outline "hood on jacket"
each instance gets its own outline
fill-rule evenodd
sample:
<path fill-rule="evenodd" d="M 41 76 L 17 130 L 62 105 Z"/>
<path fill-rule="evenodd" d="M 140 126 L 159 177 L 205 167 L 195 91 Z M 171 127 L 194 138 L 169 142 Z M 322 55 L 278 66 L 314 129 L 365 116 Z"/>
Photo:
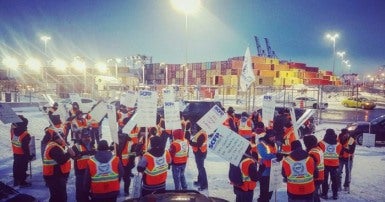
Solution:
<path fill-rule="evenodd" d="M 113 156 L 111 151 L 107 150 L 103 150 L 101 151 L 97 151 L 95 154 L 95 159 L 100 162 L 102 163 L 106 163 L 110 161 Z"/>
<path fill-rule="evenodd" d="M 305 135 L 303 138 L 304 144 L 306 148 L 308 151 L 313 148 L 317 146 L 318 142 L 317 138 L 313 135 Z"/>
<path fill-rule="evenodd" d="M 329 128 L 328 130 L 327 128 L 325 135 L 323 139 L 326 143 L 334 145 L 335 144 L 337 144 L 337 136 L 334 130 Z"/>
<path fill-rule="evenodd" d="M 180 140 L 184 139 L 184 134 L 182 130 L 180 129 L 176 129 L 178 130 L 175 130 L 172 132 L 174 139 L 180 139 Z"/>
<path fill-rule="evenodd" d="M 294 160 L 299 161 L 307 158 L 308 157 L 308 153 L 305 150 L 301 149 L 295 149 L 297 150 L 293 150 L 290 154 L 290 157 Z"/>

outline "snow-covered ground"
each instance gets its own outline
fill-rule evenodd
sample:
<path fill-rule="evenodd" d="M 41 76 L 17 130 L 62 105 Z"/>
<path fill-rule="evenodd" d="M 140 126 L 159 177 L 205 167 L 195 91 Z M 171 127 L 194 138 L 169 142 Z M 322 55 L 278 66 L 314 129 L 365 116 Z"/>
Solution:
<path fill-rule="evenodd" d="M 341 192 L 338 201 L 385 201 L 385 173 L 383 168 L 385 167 L 385 147 L 370 148 L 358 146 L 356 152 L 352 174 L 351 193 Z M 32 162 L 32 178 L 27 178 L 32 182 L 33 186 L 28 188 L 16 188 L 19 192 L 29 194 L 35 197 L 40 201 L 48 201 L 49 195 L 48 188 L 45 187 L 42 175 L 42 165 L 40 157 L 40 140 L 44 134 L 43 129 L 48 126 L 48 122 L 42 112 L 35 108 L 19 108 L 14 110 L 19 114 L 22 114 L 29 119 L 29 124 L 28 128 L 31 134 L 36 137 L 37 151 L 37 155 L 38 159 Z M 229 163 L 209 151 L 205 166 L 207 171 L 209 186 L 208 195 L 234 201 L 235 197 L 227 176 Z M 9 134 L 10 124 L 0 124 L 0 181 L 7 183 L 12 184 L 12 167 L 13 159 L 11 149 L 10 136 Z M 192 182 L 196 179 L 197 171 L 193 155 L 191 153 L 187 167 L 186 172 L 189 188 L 194 189 Z M 333 128 L 338 134 L 344 126 L 343 124 L 329 123 L 323 123 L 317 126 L 315 135 L 321 140 L 327 128 Z M 75 178 L 72 170 L 68 184 L 67 190 L 68 194 L 68 201 L 75 201 Z M 283 183 L 281 188 L 277 190 L 276 195 L 273 195 L 272 201 L 287 201 L 286 189 L 286 185 Z M 107 139 L 110 142 L 109 130 L 107 125 L 108 121 L 104 121 L 103 130 L 103 139 Z M 167 181 L 167 189 L 174 189 L 171 172 L 169 170 Z M 254 200 L 258 199 L 259 191 L 258 185 L 254 193 Z M 119 201 L 125 200 L 122 193 L 118 200 Z"/>

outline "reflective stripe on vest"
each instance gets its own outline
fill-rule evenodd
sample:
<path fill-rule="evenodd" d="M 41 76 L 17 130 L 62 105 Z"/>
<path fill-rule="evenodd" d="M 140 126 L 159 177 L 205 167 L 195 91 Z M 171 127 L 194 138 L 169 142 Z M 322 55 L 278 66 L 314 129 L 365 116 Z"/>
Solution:
<path fill-rule="evenodd" d="M 52 141 L 50 142 L 49 142 L 44 153 L 43 162 L 43 175 L 46 176 L 52 176 L 54 173 L 54 166 L 58 165 L 58 164 L 54 159 L 53 160 L 49 154 L 52 148 L 57 147 L 58 147 L 62 150 L 63 154 L 65 152 L 64 148 L 59 145 L 58 143 Z M 66 174 L 70 172 L 71 168 L 71 161 L 69 160 L 63 164 L 60 165 L 60 171 L 64 174 Z"/>
<path fill-rule="evenodd" d="M 185 163 L 187 162 L 188 154 L 188 141 L 185 139 L 182 140 L 178 139 L 173 142 L 179 145 L 178 148 L 179 149 L 175 154 L 173 161 L 175 163 Z"/>
<path fill-rule="evenodd" d="M 278 149 L 276 144 L 274 144 L 274 146 L 269 145 L 267 144 L 263 141 L 259 144 L 262 144 L 266 149 L 266 153 L 269 154 L 276 154 Z M 263 159 L 259 152 L 258 153 L 258 159 L 262 160 L 262 163 L 268 168 L 272 167 L 271 166 L 271 160 L 269 159 Z"/>
<path fill-rule="evenodd" d="M 21 135 L 17 136 L 14 134 L 14 130 L 12 128 L 11 133 L 11 137 L 12 149 L 14 154 L 22 154 L 20 155 L 24 154 L 24 152 L 22 148 L 22 142 L 25 136 L 27 136 L 28 132 L 26 131 L 24 131 Z"/>
<path fill-rule="evenodd" d="M 114 156 L 106 163 L 102 163 L 96 160 L 95 157 L 91 157 L 89 161 L 88 160 L 88 165 L 90 170 L 91 182 L 91 193 L 98 194 L 100 194 L 112 192 L 119 191 L 120 187 L 119 180 L 119 170 L 118 172 L 119 159 L 115 156 Z"/>
<path fill-rule="evenodd" d="M 255 163 L 252 159 L 248 158 L 246 158 L 242 160 L 239 165 L 242 174 L 242 178 L 243 184 L 239 187 L 244 191 L 254 190 L 256 186 L 256 182 L 251 180 L 249 172 L 250 163 L 251 164 Z"/>
<path fill-rule="evenodd" d="M 324 157 L 325 165 L 332 166 L 338 166 L 339 164 L 339 156 L 336 150 L 337 148 L 337 144 L 333 145 L 329 144 L 325 142 L 323 142 L 325 146 Z"/>
<path fill-rule="evenodd" d="M 197 142 L 197 141 L 201 135 L 204 135 L 205 139 L 203 144 L 201 145 L 203 146 L 198 147 L 194 146 L 192 147 L 193 151 L 193 152 L 197 152 L 198 150 L 198 149 L 203 153 L 205 153 L 207 150 L 207 140 L 208 138 L 207 133 L 206 133 L 201 130 L 202 131 L 200 131 L 193 137 L 192 142 Z"/>
<path fill-rule="evenodd" d="M 127 165 L 129 160 L 128 159 L 131 153 L 131 151 L 130 153 L 133 143 L 132 141 L 126 141 L 125 145 L 122 151 L 121 158 L 123 166 L 126 166 Z"/>
<path fill-rule="evenodd" d="M 90 158 L 90 156 L 88 155 L 81 155 L 81 157 L 80 158 L 76 160 L 77 169 L 81 170 L 86 168 L 87 166 L 87 162 Z M 79 152 L 87 151 L 86 147 L 84 145 L 76 144 L 76 146 Z"/>
<path fill-rule="evenodd" d="M 284 161 L 288 163 L 289 168 L 285 166 L 286 169 L 289 169 L 289 176 L 287 176 L 287 186 L 288 192 L 293 194 L 300 195 L 313 193 L 315 189 L 313 178 L 313 173 L 309 173 L 308 166 L 314 166 L 312 165 L 308 165 L 309 161 L 311 157 L 306 157 L 308 158 L 298 161 L 296 161 L 291 158 L 291 156 L 288 156 Z"/>
<path fill-rule="evenodd" d="M 324 158 L 323 151 L 318 147 L 314 147 L 316 148 L 312 148 L 309 152 L 309 154 L 311 154 L 315 156 L 319 162 L 317 162 L 318 177 L 314 180 L 324 180 L 324 168 L 325 170 L 324 162 Z"/>

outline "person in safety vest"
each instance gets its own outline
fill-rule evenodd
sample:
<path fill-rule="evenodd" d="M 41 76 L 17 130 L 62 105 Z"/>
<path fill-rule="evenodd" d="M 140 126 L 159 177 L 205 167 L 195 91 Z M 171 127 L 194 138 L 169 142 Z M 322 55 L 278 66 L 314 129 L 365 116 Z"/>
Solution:
<path fill-rule="evenodd" d="M 313 159 L 308 154 L 305 150 L 303 150 L 301 142 L 298 140 L 296 140 L 291 143 L 291 148 L 292 150 L 289 155 L 283 159 L 282 165 L 283 171 L 282 173 L 284 178 L 287 183 L 287 187 L 288 201 L 313 201 L 313 195 L 315 190 L 314 179 L 317 177 L 316 166 Z"/>
<path fill-rule="evenodd" d="M 347 129 L 342 129 L 340 134 L 339 135 L 338 139 L 340 143 L 342 146 L 342 150 L 339 157 L 339 163 L 340 161 L 339 168 L 339 188 L 342 189 L 341 187 L 342 179 L 343 168 L 345 167 L 345 178 L 343 186 L 344 186 L 344 190 L 349 191 L 350 182 L 351 176 L 351 172 L 353 164 L 354 152 L 355 152 L 356 142 L 354 138 L 350 136 Z"/>
<path fill-rule="evenodd" d="M 187 190 L 187 185 L 185 175 L 185 170 L 188 158 L 189 148 L 189 143 L 187 139 L 185 139 L 184 133 L 182 129 L 178 129 L 173 131 L 173 135 L 174 139 L 170 145 L 169 151 L 172 159 L 172 164 L 171 162 L 173 178 L 174 180 L 175 190 Z"/>
<path fill-rule="evenodd" d="M 266 129 L 266 134 L 262 139 L 261 137 L 260 142 L 257 146 L 258 155 L 259 163 L 264 165 L 265 167 L 264 171 L 260 180 L 260 194 L 258 200 L 258 202 L 263 202 L 268 201 L 271 199 L 273 191 L 269 191 L 270 174 L 271 164 L 272 159 L 277 159 L 277 161 L 281 161 L 283 157 L 282 155 L 278 153 L 278 148 L 276 143 L 275 142 L 275 138 L 276 134 L 274 130 L 270 129 L 268 129 L 267 131 Z"/>
<path fill-rule="evenodd" d="M 252 148 L 249 146 L 242 158 L 238 166 L 239 172 L 231 172 L 231 169 L 229 172 L 230 183 L 233 185 L 233 190 L 236 197 L 236 202 L 253 202 L 254 191 L 257 185 L 257 181 L 260 181 L 261 175 L 264 170 L 264 166 L 260 166 L 258 169 L 258 161 L 250 156 L 252 152 Z M 238 183 L 232 182 L 231 179 L 242 179 Z"/>
<path fill-rule="evenodd" d="M 132 170 L 135 166 L 136 149 L 136 145 L 128 134 L 124 133 L 118 133 L 119 142 L 118 146 L 117 155 L 120 159 L 121 160 L 124 172 L 123 178 L 124 186 L 124 190 L 125 196 L 129 196 L 129 189 L 131 181 L 131 177 L 133 177 Z"/>
<path fill-rule="evenodd" d="M 87 161 L 87 165 L 85 173 L 84 185 L 85 189 L 89 191 L 91 197 L 91 201 L 96 202 L 116 202 L 117 198 L 119 194 L 120 186 L 120 180 L 123 175 L 123 170 L 122 165 L 118 157 L 113 155 L 108 144 L 107 140 L 100 140 L 99 145 L 98 143 L 96 154 Z"/>
<path fill-rule="evenodd" d="M 273 130 L 275 131 L 276 135 L 276 141 L 278 145 L 281 145 L 283 140 L 284 130 L 284 128 L 287 122 L 289 122 L 288 118 L 286 114 L 286 109 L 281 109 L 278 111 L 278 115 L 274 117 L 273 122 Z"/>
<path fill-rule="evenodd" d="M 339 156 L 342 149 L 341 143 L 337 142 L 337 135 L 336 135 L 334 130 L 329 128 L 330 129 L 327 129 L 324 137 L 323 140 L 319 142 L 319 146 L 322 150 L 324 153 L 325 175 L 324 181 L 322 185 L 322 193 L 320 197 L 327 200 L 328 196 L 327 195 L 329 187 L 328 180 L 330 174 L 330 176 L 332 184 L 331 186 L 333 194 L 333 199 L 338 199 L 338 194 L 339 178 L 338 174 L 339 162 Z"/>
<path fill-rule="evenodd" d="M 83 128 L 87 128 L 87 121 L 83 116 L 83 115 L 82 111 L 77 111 L 76 116 L 76 118 L 71 121 L 71 137 L 74 142 L 80 141 L 81 137 L 81 132 Z"/>
<path fill-rule="evenodd" d="M 229 107 L 227 111 L 227 118 L 224 122 L 223 125 L 227 127 L 233 131 L 238 133 L 237 122 L 235 115 L 235 111 L 233 107 Z"/>
<path fill-rule="evenodd" d="M 32 160 L 34 156 L 30 154 L 29 145 L 31 138 L 30 134 L 27 130 L 28 123 L 28 119 L 21 115 L 18 115 L 22 122 L 12 123 L 10 131 L 11 137 L 12 148 L 14 160 L 13 165 L 13 172 L 14 186 L 27 187 L 31 186 L 32 183 L 26 182 L 27 175 L 26 173 L 28 169 L 28 162 Z"/>
<path fill-rule="evenodd" d="M 49 202 L 67 202 L 67 192 L 66 187 L 71 168 L 71 162 L 70 158 L 76 156 L 72 148 L 68 148 L 65 152 L 65 146 L 66 144 L 63 138 L 58 133 L 54 132 L 52 139 L 47 145 L 44 153 L 43 162 L 43 175 L 46 185 L 49 188 L 50 196 Z"/>
<path fill-rule="evenodd" d="M 255 133 L 256 134 L 254 138 L 255 138 L 254 142 L 257 143 L 259 143 L 261 138 L 262 139 L 265 136 L 266 132 L 266 130 L 263 122 L 257 122 L 254 127 L 254 130 L 253 130 Z"/>
<path fill-rule="evenodd" d="M 41 141 L 41 149 L 42 161 L 44 158 L 44 152 L 47 145 L 52 139 L 53 137 L 56 133 L 60 133 L 64 140 L 67 142 L 66 139 L 67 136 L 65 135 L 67 130 L 66 125 L 62 124 L 62 122 L 60 118 L 60 115 L 53 115 L 50 117 L 51 123 L 52 125 L 51 125 L 44 130 L 45 134 Z"/>
<path fill-rule="evenodd" d="M 284 133 L 282 141 L 281 149 L 281 153 L 288 155 L 292 150 L 291 147 L 291 143 L 296 140 L 296 136 L 295 136 L 293 124 L 289 121 L 285 123 L 284 129 Z"/>
<path fill-rule="evenodd" d="M 52 107 L 48 107 L 48 113 L 47 111 L 48 116 L 52 116 L 58 109 L 58 103 L 56 102 L 54 102 Z"/>
<path fill-rule="evenodd" d="M 188 119 L 180 113 L 181 121 L 182 130 L 183 130 L 185 138 L 189 140 L 191 137 L 191 123 L 189 119 Z"/>
<path fill-rule="evenodd" d="M 318 177 L 314 178 L 315 187 L 314 198 L 314 202 L 319 202 L 320 200 L 319 193 L 320 187 L 324 180 L 324 155 L 322 149 L 318 146 L 318 142 L 317 138 L 313 135 L 305 135 L 303 138 L 304 143 L 307 151 L 310 157 L 312 157 L 316 165 L 316 170 L 318 173 Z"/>
<path fill-rule="evenodd" d="M 145 153 L 144 153 L 137 166 L 137 172 L 143 173 L 142 196 L 145 196 L 154 192 L 160 193 L 165 191 L 166 187 L 167 171 L 171 162 L 171 158 L 170 153 L 162 146 L 162 139 L 158 136 L 153 136 L 150 140 L 150 149 Z"/>
<path fill-rule="evenodd" d="M 72 146 L 73 151 L 75 152 L 74 163 L 74 167 L 76 179 L 75 181 L 76 191 L 76 199 L 78 202 L 89 201 L 89 194 L 88 190 L 84 189 L 84 186 L 83 186 L 86 167 L 87 167 L 87 162 L 90 158 L 90 157 L 94 155 L 96 151 L 93 143 L 92 142 L 90 133 L 88 129 L 84 128 L 82 131 L 81 137 L 81 141 L 80 141 Z"/>
<path fill-rule="evenodd" d="M 87 121 L 87 125 L 90 131 L 91 138 L 92 140 L 92 144 L 98 144 L 99 140 L 100 142 L 101 134 L 101 123 L 103 120 L 99 122 L 97 120 L 93 119 L 90 113 L 87 113 L 86 117 L 85 117 Z"/>
<path fill-rule="evenodd" d="M 192 138 L 189 143 L 192 147 L 193 152 L 195 157 L 195 160 L 198 171 L 197 181 L 192 182 L 195 186 L 199 186 L 198 190 L 204 190 L 208 188 L 208 183 L 206 170 L 204 166 L 204 162 L 207 156 L 207 149 L 208 145 L 207 144 L 208 140 L 208 136 L 206 132 L 198 125 L 197 126 L 197 131 L 198 131 Z"/>
<path fill-rule="evenodd" d="M 240 135 L 246 139 L 253 143 L 255 143 L 255 134 L 252 129 L 254 128 L 254 125 L 252 120 L 247 113 L 248 112 L 242 112 L 242 114 L 238 124 L 238 134 Z"/>

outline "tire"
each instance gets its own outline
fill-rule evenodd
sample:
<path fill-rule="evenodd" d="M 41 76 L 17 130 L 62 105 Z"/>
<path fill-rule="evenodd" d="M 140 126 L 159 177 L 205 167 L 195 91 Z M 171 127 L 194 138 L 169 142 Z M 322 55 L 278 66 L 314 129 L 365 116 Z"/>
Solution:
<path fill-rule="evenodd" d="M 356 136 L 356 141 L 358 145 L 362 145 L 363 143 L 363 134 L 360 134 Z"/>

